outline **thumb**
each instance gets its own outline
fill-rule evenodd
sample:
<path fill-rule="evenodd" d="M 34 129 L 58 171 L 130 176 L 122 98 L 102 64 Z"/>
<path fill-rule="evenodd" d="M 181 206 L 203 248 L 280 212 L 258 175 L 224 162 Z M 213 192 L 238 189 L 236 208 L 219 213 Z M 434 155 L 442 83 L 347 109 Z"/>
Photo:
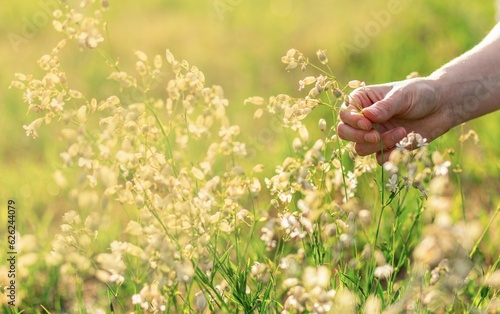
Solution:
<path fill-rule="evenodd" d="M 383 123 L 387 121 L 397 114 L 401 112 L 402 107 L 401 105 L 402 103 L 400 98 L 397 93 L 389 93 L 385 98 L 375 103 L 371 106 L 363 109 L 364 116 L 374 123 Z"/>

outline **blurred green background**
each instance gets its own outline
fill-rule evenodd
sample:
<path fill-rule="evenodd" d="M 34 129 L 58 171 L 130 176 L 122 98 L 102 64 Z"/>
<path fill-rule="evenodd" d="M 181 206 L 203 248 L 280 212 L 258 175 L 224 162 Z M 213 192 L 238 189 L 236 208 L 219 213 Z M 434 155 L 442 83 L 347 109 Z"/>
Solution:
<path fill-rule="evenodd" d="M 270 174 L 283 157 L 269 158 L 270 154 L 280 154 L 284 145 L 268 120 L 252 121 L 253 107 L 243 106 L 243 99 L 255 95 L 268 96 L 282 92 L 298 96 L 298 80 L 304 75 L 298 72 L 286 73 L 280 59 L 289 48 L 295 48 L 313 57 L 316 49 L 326 49 L 333 70 L 341 82 L 358 79 L 370 84 L 404 79 L 413 70 L 425 75 L 475 45 L 495 24 L 494 0 L 467 1 L 395 0 L 326 1 L 322 0 L 293 1 L 289 0 L 209 0 L 203 1 L 145 0 L 141 1 L 110 1 L 110 9 L 107 14 L 109 37 L 103 47 L 117 55 L 126 69 L 134 58 L 133 50 L 142 50 L 149 55 L 164 54 L 165 49 L 170 49 L 178 59 L 185 59 L 205 72 L 208 84 L 222 85 L 230 102 L 229 111 L 234 123 L 242 126 L 242 140 L 248 140 L 254 160 L 265 163 Z M 22 100 L 20 91 L 8 88 L 15 72 L 37 73 L 36 60 L 51 49 L 63 36 L 53 31 L 47 12 L 54 7 L 55 0 L 4 1 L 0 13 L 0 175 L 0 198 L 5 209 L 8 199 L 15 199 L 18 205 L 18 229 L 23 233 L 35 233 L 42 239 L 50 240 L 46 229 L 58 230 L 60 216 L 71 207 L 66 191 L 62 191 L 53 183 L 52 174 L 60 165 L 59 153 L 64 147 L 55 126 L 42 127 L 36 140 L 26 137 L 22 126 L 31 122 L 35 116 L 27 113 L 27 106 Z M 496 140 L 500 133 L 498 112 L 453 130 L 433 144 L 440 149 L 454 148 L 462 157 L 462 178 L 466 195 L 466 206 L 475 212 L 492 210 L 498 204 L 500 185 L 500 148 Z M 70 80 L 81 90 L 97 98 L 104 98 L 109 94 L 108 85 L 103 84 L 110 69 L 94 52 L 87 51 L 77 54 L 65 54 L 62 61 Z M 457 138 L 468 128 L 476 130 L 480 138 L 479 145 L 465 144 L 462 151 Z M 1 214 L 0 222 L 5 225 L 6 215 Z"/>

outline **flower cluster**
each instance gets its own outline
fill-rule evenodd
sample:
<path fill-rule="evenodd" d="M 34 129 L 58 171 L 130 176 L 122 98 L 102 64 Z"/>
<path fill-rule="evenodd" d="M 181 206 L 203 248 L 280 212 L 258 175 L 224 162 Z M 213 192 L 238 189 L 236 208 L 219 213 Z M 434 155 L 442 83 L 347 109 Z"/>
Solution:
<path fill-rule="evenodd" d="M 109 4 L 107 0 L 100 1 L 99 5 L 95 5 L 95 0 L 83 0 L 78 7 L 73 7 L 68 4 L 64 5 L 60 9 L 53 11 L 53 25 L 56 31 L 63 33 L 69 38 L 78 41 L 80 47 L 92 49 L 97 48 L 98 45 L 104 41 L 104 35 L 103 37 L 104 28 L 103 13 L 108 8 Z M 85 12 L 93 10 L 93 16 L 88 16 Z"/>
<path fill-rule="evenodd" d="M 332 289 L 329 291 L 331 274 L 329 269 L 325 266 L 321 266 L 316 268 L 310 267 L 305 268 L 302 275 L 302 282 L 300 283 L 299 279 L 291 277 L 286 279 L 283 283 L 283 287 L 288 290 L 286 299 L 284 303 L 284 309 L 281 313 L 311 312 L 318 313 L 331 313 L 334 307 L 333 303 L 335 298 L 336 291 Z"/>

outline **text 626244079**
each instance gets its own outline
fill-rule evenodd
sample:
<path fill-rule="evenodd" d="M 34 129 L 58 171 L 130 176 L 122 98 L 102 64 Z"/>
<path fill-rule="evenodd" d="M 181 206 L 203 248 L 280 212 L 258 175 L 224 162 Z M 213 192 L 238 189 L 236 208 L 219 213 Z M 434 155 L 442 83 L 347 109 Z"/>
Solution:
<path fill-rule="evenodd" d="M 8 200 L 7 221 L 7 259 L 8 273 L 7 275 L 9 279 L 7 286 L 6 293 L 9 300 L 8 304 L 14 307 L 16 299 L 16 258 L 17 254 L 16 247 L 16 204 L 14 200 Z"/>

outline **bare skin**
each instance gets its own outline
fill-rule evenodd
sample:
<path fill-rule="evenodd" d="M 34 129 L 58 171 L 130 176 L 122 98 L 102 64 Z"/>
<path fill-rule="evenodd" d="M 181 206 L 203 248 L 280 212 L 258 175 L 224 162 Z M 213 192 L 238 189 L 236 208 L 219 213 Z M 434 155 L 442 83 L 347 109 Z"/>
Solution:
<path fill-rule="evenodd" d="M 379 164 L 387 161 L 396 144 L 410 132 L 419 133 L 430 142 L 460 124 L 494 111 L 500 109 L 500 22 L 477 46 L 437 70 L 427 77 L 410 79 L 386 84 L 368 86 L 355 90 L 350 96 L 351 101 L 344 105 L 340 113 L 341 121 L 338 126 L 338 135 L 343 139 L 355 142 L 355 150 L 360 155 L 369 155 L 375 153 Z"/>

